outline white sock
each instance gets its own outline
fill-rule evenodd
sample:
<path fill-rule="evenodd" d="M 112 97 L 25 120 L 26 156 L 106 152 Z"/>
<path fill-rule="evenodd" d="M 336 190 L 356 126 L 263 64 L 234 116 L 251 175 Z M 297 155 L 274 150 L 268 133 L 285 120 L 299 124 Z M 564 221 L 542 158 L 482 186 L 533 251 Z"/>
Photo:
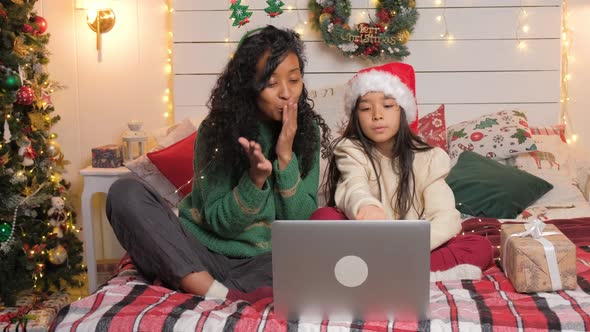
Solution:
<path fill-rule="evenodd" d="M 220 283 L 216 280 L 215 279 L 206 293 L 205 296 L 207 298 L 211 298 L 226 299 L 228 292 L 229 291 L 227 287 Z"/>
<path fill-rule="evenodd" d="M 468 264 L 461 264 L 447 270 L 430 272 L 430 282 L 440 281 L 461 280 L 479 280 L 482 276 L 482 272 L 480 268 L 474 265 Z"/>

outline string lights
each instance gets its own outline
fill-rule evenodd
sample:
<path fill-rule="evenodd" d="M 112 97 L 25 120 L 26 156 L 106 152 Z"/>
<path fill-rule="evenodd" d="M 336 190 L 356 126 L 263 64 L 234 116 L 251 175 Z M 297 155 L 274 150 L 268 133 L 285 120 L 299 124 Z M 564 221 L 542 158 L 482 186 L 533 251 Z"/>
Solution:
<path fill-rule="evenodd" d="M 440 37 L 447 40 L 450 43 L 452 43 L 454 39 L 454 36 L 449 32 L 448 27 L 446 13 L 447 8 L 446 4 L 446 0 L 436 0 L 435 3 L 438 6 L 443 8 L 442 14 L 436 17 L 436 21 L 443 24 L 443 33 L 440 34 Z"/>
<path fill-rule="evenodd" d="M 522 40 L 522 33 L 526 34 L 530 31 L 530 27 L 527 22 L 528 14 L 526 10 L 523 5 L 522 0 L 520 0 L 520 9 L 519 13 L 517 17 L 517 24 L 515 32 L 515 36 L 517 41 L 517 47 L 521 50 L 527 49 L 527 45 L 526 41 Z"/>
<path fill-rule="evenodd" d="M 561 30 L 561 91 L 560 95 L 561 107 L 560 117 L 561 123 L 565 126 L 567 141 L 568 144 L 575 143 L 578 137 L 575 132 L 573 122 L 569 114 L 568 105 L 570 101 L 568 86 L 571 76 L 569 72 L 569 62 L 572 43 L 572 30 L 569 28 L 567 19 L 569 14 L 567 8 L 567 0 L 562 1 Z"/>
<path fill-rule="evenodd" d="M 172 22 L 173 18 L 172 17 L 174 10 L 171 3 L 171 0 L 165 0 L 164 8 L 166 11 L 166 30 L 168 31 L 167 36 L 167 58 L 165 66 L 165 72 L 167 75 L 167 87 L 165 90 L 162 98 L 164 103 L 166 104 L 166 110 L 164 116 L 167 120 L 167 125 L 171 125 L 173 122 L 174 105 L 173 102 L 173 86 L 174 82 L 173 71 L 173 63 L 172 59 L 173 51 L 173 33 L 172 29 L 173 25 Z"/>

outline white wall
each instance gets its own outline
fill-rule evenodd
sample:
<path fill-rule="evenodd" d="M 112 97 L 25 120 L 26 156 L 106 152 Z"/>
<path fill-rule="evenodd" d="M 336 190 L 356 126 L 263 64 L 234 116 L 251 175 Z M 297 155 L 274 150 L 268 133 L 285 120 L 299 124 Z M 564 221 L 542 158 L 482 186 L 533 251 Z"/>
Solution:
<path fill-rule="evenodd" d="M 573 31 L 573 42 L 570 54 L 574 57 L 569 61 L 569 66 L 572 79 L 569 83 L 569 90 L 570 102 L 568 106 L 570 115 L 574 125 L 574 129 L 579 138 L 576 144 L 583 149 L 590 150 L 590 61 L 590 2 L 587 0 L 568 0 L 568 10 L 570 14 L 568 18 L 568 25 Z"/>
<path fill-rule="evenodd" d="M 168 38 L 165 23 L 167 14 L 162 0 L 114 1 L 114 8 L 117 20 L 113 29 L 102 36 L 102 57 L 99 61 L 96 45 L 95 33 L 87 27 L 85 11 L 75 10 L 75 0 L 42 0 L 37 3 L 38 14 L 46 18 L 51 39 L 49 46 L 51 54 L 49 69 L 51 77 L 68 88 L 51 96 L 57 112 L 63 119 L 53 129 L 58 135 L 58 141 L 65 156 L 71 162 L 64 177 L 72 182 L 74 193 L 80 196 L 82 188 L 82 179 L 78 172 L 91 163 L 91 148 L 107 144 L 120 143 L 120 137 L 130 119 L 142 119 L 145 130 L 152 130 L 166 125 L 167 121 L 163 116 L 167 105 L 161 100 L 167 85 L 167 75 L 164 71 L 167 57 L 166 43 Z M 97 239 L 97 258 L 113 258 L 121 255 L 121 248 L 111 244 L 112 239 L 106 235 L 103 254 L 103 241 Z M 95 224 L 95 233 L 100 235 L 101 230 L 110 234 L 110 226 L 104 222 Z M 100 220 L 100 215 L 93 220 Z"/>
<path fill-rule="evenodd" d="M 529 122 L 536 125 L 553 124 L 558 120 L 559 108 L 560 56 L 560 0 L 446 0 L 446 9 L 437 4 L 437 0 L 417 0 L 416 4 L 420 17 L 408 44 L 411 55 L 403 60 L 413 65 L 416 71 L 417 96 L 421 115 L 433 111 L 442 103 L 446 104 L 447 123 L 453 123 L 505 108 L 517 108 L 529 111 Z M 251 29 L 268 24 L 302 30 L 308 59 L 306 82 L 309 89 L 320 89 L 344 84 L 358 69 L 370 66 L 369 62 L 341 56 L 338 51 L 325 45 L 317 31 L 313 31 L 303 22 L 308 18 L 307 1 L 283 1 L 295 8 L 271 20 L 263 10 L 268 4 L 263 0 L 249 0 L 245 2 L 253 12 L 250 23 L 241 28 L 232 27 L 226 1 L 209 1 L 175 0 L 174 39 L 175 100 L 177 120 L 203 114 L 210 89 L 243 34 Z M 522 36 L 528 46 L 525 50 L 517 47 L 516 33 L 522 4 L 529 14 L 524 21 L 530 26 L 530 31 Z M 352 0 L 351 23 L 367 22 L 367 18 L 360 15 L 374 1 Z M 449 31 L 456 39 L 451 43 L 439 37 L 445 28 L 435 19 L 445 11 Z M 319 109 L 325 117 L 333 110 Z M 374 12 L 374 6 L 367 11 Z"/>

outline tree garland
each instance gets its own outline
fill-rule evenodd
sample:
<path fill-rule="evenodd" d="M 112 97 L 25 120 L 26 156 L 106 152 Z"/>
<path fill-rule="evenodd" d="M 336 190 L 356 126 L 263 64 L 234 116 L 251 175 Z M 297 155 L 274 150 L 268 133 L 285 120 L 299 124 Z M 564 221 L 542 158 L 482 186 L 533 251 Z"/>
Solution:
<path fill-rule="evenodd" d="M 340 0 L 310 0 L 309 4 L 310 16 L 314 28 L 320 30 L 325 44 L 337 46 L 345 56 L 358 56 L 378 60 L 382 58 L 401 60 L 410 54 L 406 45 L 415 25 L 419 15 L 415 7 L 415 0 L 379 0 L 375 10 L 378 21 L 357 24 L 356 29 L 350 27 L 348 23 L 351 11 L 350 1 Z"/>

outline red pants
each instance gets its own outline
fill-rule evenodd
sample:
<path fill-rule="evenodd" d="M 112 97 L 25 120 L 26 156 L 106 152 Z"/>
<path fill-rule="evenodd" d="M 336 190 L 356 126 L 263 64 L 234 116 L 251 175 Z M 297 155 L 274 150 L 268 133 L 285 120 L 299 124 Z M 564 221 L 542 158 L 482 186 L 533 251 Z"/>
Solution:
<path fill-rule="evenodd" d="M 483 271 L 492 263 L 493 255 L 493 248 L 490 242 L 484 237 L 477 235 L 457 235 L 431 252 L 431 258 L 430 267 L 431 271 L 439 271 L 449 269 L 460 264 L 471 264 L 480 267 Z M 324 207 L 315 211 L 310 218 L 312 220 L 346 220 L 348 219 L 342 212 L 335 208 L 329 207 Z"/>

